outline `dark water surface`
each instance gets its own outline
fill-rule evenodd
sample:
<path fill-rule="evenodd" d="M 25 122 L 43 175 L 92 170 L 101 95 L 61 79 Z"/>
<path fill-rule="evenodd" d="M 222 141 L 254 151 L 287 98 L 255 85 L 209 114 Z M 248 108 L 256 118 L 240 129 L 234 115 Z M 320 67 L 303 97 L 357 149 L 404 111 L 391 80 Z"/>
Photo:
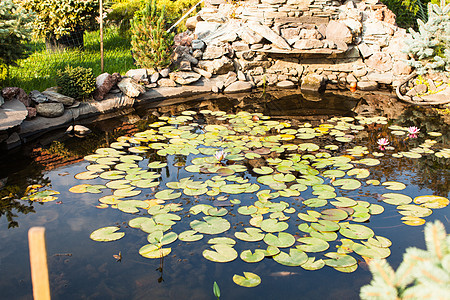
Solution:
<path fill-rule="evenodd" d="M 127 214 L 112 208 L 98 209 L 98 198 L 109 193 L 109 188 L 102 194 L 75 194 L 68 191 L 70 187 L 82 183 L 105 184 L 106 180 L 99 178 L 83 182 L 74 178 L 75 174 L 85 171 L 91 163 L 81 158 L 114 141 L 117 137 L 145 130 L 159 115 L 172 116 L 187 110 L 220 110 L 232 113 L 243 111 L 263 113 L 279 121 L 287 120 L 295 124 L 309 122 L 316 126 L 331 116 L 353 116 L 359 101 L 333 96 L 318 102 L 302 99 L 299 95 L 271 94 L 264 97 L 248 97 L 244 99 L 224 99 L 193 101 L 175 106 L 168 106 L 156 109 L 140 108 L 126 115 L 88 125 L 94 132 L 85 138 L 69 137 L 62 132 L 53 132 L 18 150 L 0 156 L 0 178 L 9 178 L 0 193 L 0 275 L 0 299 L 32 299 L 27 233 L 30 227 L 45 226 L 52 299 L 215 299 L 212 292 L 213 282 L 217 281 L 221 290 L 221 299 L 358 299 L 360 287 L 370 282 L 371 275 L 364 260 L 359 255 L 351 254 L 360 261 L 354 273 L 343 273 L 326 266 L 319 271 L 307 271 L 300 267 L 287 267 L 267 258 L 257 264 L 244 263 L 240 258 L 228 263 L 214 263 L 203 258 L 202 251 L 209 248 L 207 234 L 201 241 L 188 243 L 177 240 L 166 247 L 172 247 L 172 252 L 162 260 L 145 258 L 138 254 L 140 248 L 147 243 L 147 234 L 140 230 L 127 227 L 127 222 L 137 216 L 147 215 L 143 209 L 138 215 Z M 381 186 L 368 186 L 364 184 L 367 179 L 398 181 L 407 185 L 406 189 L 397 192 L 414 197 L 421 195 L 437 195 L 449 198 L 449 160 L 429 154 L 417 159 L 408 158 L 394 159 L 389 155 L 379 158 L 382 164 L 368 168 L 371 173 L 360 189 L 349 191 L 337 190 L 339 195 L 382 205 L 386 209 L 382 214 L 372 216 L 366 225 L 378 235 L 392 240 L 391 254 L 387 259 L 392 266 L 397 267 L 406 248 L 412 246 L 424 248 L 423 226 L 408 226 L 402 223 L 401 216 L 393 206 L 380 201 L 377 196 L 390 191 Z M 408 149 L 423 142 L 427 131 L 439 131 L 444 135 L 434 139 L 438 141 L 437 148 L 449 147 L 449 129 L 432 110 L 409 109 L 399 113 L 398 119 L 388 123 L 404 126 L 418 126 L 422 132 L 418 139 L 407 144 L 397 143 L 395 147 Z M 344 150 L 358 145 L 367 146 L 370 152 L 376 151 L 376 141 L 389 125 L 369 127 L 355 134 L 355 139 L 348 144 L 332 142 L 341 146 L 337 153 L 347 154 Z M 18 200 L 29 184 L 47 184 L 60 193 L 57 201 L 40 203 Z M 204 195 L 194 198 L 183 195 L 177 201 L 185 209 L 178 213 L 183 219 L 171 228 L 177 233 L 190 229 L 189 222 L 202 217 L 187 214 L 190 206 L 199 203 L 214 204 L 211 197 Z M 156 191 L 167 188 L 163 184 L 194 175 L 174 165 L 176 156 L 167 156 L 168 167 L 161 170 L 161 183 Z M 99 227 L 119 225 L 126 236 L 114 242 L 95 242 L 88 236 Z M 231 224 L 231 230 L 219 235 L 235 238 L 233 233 L 248 226 L 249 217 L 237 214 L 238 205 L 226 207 L 230 213 L 225 217 Z M 290 234 L 305 235 L 296 228 L 302 222 L 296 215 L 311 209 L 302 205 L 298 199 L 278 198 L 288 202 L 297 210 L 288 222 Z M 246 271 L 260 275 L 262 283 L 254 288 L 242 288 L 231 281 L 234 274 L 241 274 Z M 425 221 L 441 220 L 449 232 L 448 207 L 435 210 Z M 265 246 L 264 242 L 250 243 L 237 240 L 236 252 Z M 241 200 L 241 205 L 250 205 L 257 200 L 256 193 L 229 196 Z M 143 193 L 131 199 L 151 199 L 155 191 L 143 188 Z M 155 155 L 149 155 L 139 165 L 145 168 L 148 162 L 161 159 Z M 240 175 L 255 184 L 256 173 L 246 172 Z M 206 180 L 215 174 L 196 174 L 193 180 Z M 300 194 L 305 199 L 313 197 L 310 189 Z M 328 252 L 337 250 L 338 242 L 331 242 Z M 117 263 L 114 257 L 121 251 L 122 261 Z M 206 121 L 199 117 L 198 124 Z M 58 137 L 59 143 L 51 142 Z"/>

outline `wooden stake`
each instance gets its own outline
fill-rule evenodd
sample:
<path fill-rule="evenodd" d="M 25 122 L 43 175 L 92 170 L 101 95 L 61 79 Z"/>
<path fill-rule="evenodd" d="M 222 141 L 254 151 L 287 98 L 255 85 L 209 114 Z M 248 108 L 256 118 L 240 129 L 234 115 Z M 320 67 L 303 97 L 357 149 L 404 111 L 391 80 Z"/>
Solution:
<path fill-rule="evenodd" d="M 34 300 L 51 300 L 50 293 L 49 280 L 48 273 L 47 256 L 45 238 L 45 227 L 32 227 L 28 232 L 29 246 L 30 258 L 31 274 L 33 289 L 33 294 Z"/>
<path fill-rule="evenodd" d="M 104 71 L 104 58 L 103 39 L 103 0 L 100 0 L 100 39 L 100 46 L 101 64 L 101 73 L 105 72 Z"/>

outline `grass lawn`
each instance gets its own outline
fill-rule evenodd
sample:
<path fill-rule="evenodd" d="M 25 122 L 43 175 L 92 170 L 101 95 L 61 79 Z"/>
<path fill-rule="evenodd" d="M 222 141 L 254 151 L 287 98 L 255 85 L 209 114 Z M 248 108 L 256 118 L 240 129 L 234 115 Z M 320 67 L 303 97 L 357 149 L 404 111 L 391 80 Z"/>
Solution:
<path fill-rule="evenodd" d="M 26 91 L 37 90 L 42 91 L 48 88 L 56 85 L 57 70 L 63 69 L 68 65 L 75 67 L 80 66 L 92 69 L 95 76 L 101 75 L 100 56 L 100 35 L 98 30 L 94 32 L 86 32 L 84 36 L 84 50 L 69 50 L 58 52 L 50 52 L 46 50 L 44 40 L 33 41 L 31 45 L 31 54 L 27 59 L 19 60 L 18 67 L 11 67 L 9 71 L 9 76 L 5 81 L 0 84 L 4 87 L 11 86 L 22 87 Z M 118 72 L 123 74 L 130 69 L 134 68 L 131 52 L 130 38 L 119 36 L 115 27 L 104 29 L 104 71 L 110 73 Z"/>

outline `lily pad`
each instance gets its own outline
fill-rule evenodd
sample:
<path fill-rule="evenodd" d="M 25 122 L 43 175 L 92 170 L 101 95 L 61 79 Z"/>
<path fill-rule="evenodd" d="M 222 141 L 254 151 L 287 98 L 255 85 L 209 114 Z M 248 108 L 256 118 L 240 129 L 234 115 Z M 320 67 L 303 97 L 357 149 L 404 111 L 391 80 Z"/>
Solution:
<path fill-rule="evenodd" d="M 300 266 L 306 270 L 318 270 L 324 267 L 325 266 L 325 262 L 322 259 L 316 260 L 315 261 L 315 257 L 308 257 L 308 260 Z"/>
<path fill-rule="evenodd" d="M 121 228 L 114 226 L 110 226 L 106 227 L 100 228 L 91 233 L 90 238 L 95 241 L 104 241 L 104 242 L 117 240 L 123 237 L 126 234 L 123 232 L 116 232 Z"/>
<path fill-rule="evenodd" d="M 401 218 L 404 224 L 411 226 L 420 226 L 424 224 L 425 224 L 425 220 L 419 217 L 411 216 L 406 216 Z"/>
<path fill-rule="evenodd" d="M 251 252 L 251 250 L 245 250 L 240 254 L 240 258 L 244 261 L 248 263 L 254 263 L 259 262 L 263 260 L 265 256 L 264 251 L 260 249 L 256 249 L 254 253 Z"/>
<path fill-rule="evenodd" d="M 235 237 L 241 240 L 250 242 L 254 242 L 259 241 L 263 239 L 265 235 L 260 229 L 256 228 L 244 228 L 245 232 L 236 232 L 234 233 Z"/>
<path fill-rule="evenodd" d="M 238 254 L 235 249 L 232 248 L 232 246 L 225 244 L 215 244 L 210 247 L 214 250 L 211 250 L 207 249 L 202 252 L 203 256 L 207 259 L 214 262 L 219 262 L 223 263 L 232 261 L 236 259 L 238 255 Z"/>
<path fill-rule="evenodd" d="M 253 273 L 249 272 L 243 272 L 244 276 L 245 277 L 238 275 L 235 274 L 233 277 L 233 282 L 234 282 L 238 285 L 242 286 L 243 287 L 254 287 L 258 286 L 261 282 L 261 278 L 257 275 Z"/>
<path fill-rule="evenodd" d="M 178 239 L 185 242 L 192 242 L 197 241 L 203 238 L 203 236 L 202 234 L 198 234 L 198 232 L 194 230 L 187 230 L 179 234 Z"/>
<path fill-rule="evenodd" d="M 335 252 L 330 252 L 325 254 L 326 258 L 327 257 L 331 259 L 326 259 L 324 260 L 325 264 L 331 267 L 338 267 L 340 268 L 345 267 L 349 267 L 354 265 L 358 263 L 357 262 L 356 259 L 349 255 L 339 253 Z"/>
<path fill-rule="evenodd" d="M 386 189 L 393 190 L 402 190 L 406 188 L 406 185 L 400 182 L 392 181 L 387 181 L 382 183 L 382 185 L 386 187 Z"/>
<path fill-rule="evenodd" d="M 160 258 L 161 258 L 170 254 L 171 252 L 171 248 L 162 248 L 154 244 L 148 244 L 146 245 L 145 245 L 139 249 L 139 254 L 144 257 L 153 259 Z"/>
<path fill-rule="evenodd" d="M 274 219 L 266 219 L 261 221 L 261 229 L 267 232 L 271 233 L 276 232 L 280 232 L 285 230 L 289 227 L 288 223 L 284 222 L 279 222 L 278 220 Z"/>
<path fill-rule="evenodd" d="M 298 249 L 292 248 L 291 248 L 288 254 L 282 251 L 273 257 L 274 260 L 279 263 L 286 266 L 290 266 L 294 267 L 299 266 L 306 262 L 308 259 L 308 257 L 304 251 Z"/>
<path fill-rule="evenodd" d="M 231 226 L 229 222 L 225 219 L 218 217 L 206 216 L 202 218 L 204 221 L 195 220 L 190 223 L 190 225 L 192 229 L 204 234 L 219 234 L 228 230 Z"/>
<path fill-rule="evenodd" d="M 181 194 L 180 192 L 174 192 L 173 190 L 167 189 L 168 190 L 163 190 L 158 192 L 155 194 L 155 198 L 163 200 L 170 200 L 178 198 L 182 195 Z"/>
<path fill-rule="evenodd" d="M 382 194 L 382 196 L 384 199 L 382 201 L 389 204 L 394 205 L 401 205 L 410 204 L 408 203 L 412 202 L 412 198 L 406 195 L 397 193 L 384 193 L 386 194 Z"/>
<path fill-rule="evenodd" d="M 403 205 L 397 206 L 398 212 L 403 215 L 406 216 L 422 217 L 426 217 L 432 214 L 432 210 L 428 208 L 416 205 L 406 204 L 408 205 Z"/>
<path fill-rule="evenodd" d="M 340 209 L 327 209 L 321 212 L 321 218 L 325 220 L 335 221 L 339 221 L 344 220 L 348 217 L 348 215 L 347 211 Z"/>
<path fill-rule="evenodd" d="M 429 208 L 436 209 L 445 207 L 449 205 L 449 199 L 448 199 L 444 197 L 432 195 L 426 195 L 424 196 L 419 196 L 415 198 L 414 199 L 414 203 L 418 204 L 424 207 Z"/>
<path fill-rule="evenodd" d="M 292 246 L 295 242 L 295 238 L 289 233 L 284 232 L 280 232 L 277 237 L 271 233 L 266 234 L 264 238 L 264 242 L 270 246 L 274 246 L 278 248 L 286 248 Z"/>
<path fill-rule="evenodd" d="M 339 232 L 344 236 L 351 239 L 369 239 L 369 238 L 374 236 L 374 232 L 370 228 L 363 225 L 358 224 L 340 223 L 341 228 L 340 228 Z"/>
<path fill-rule="evenodd" d="M 362 256 L 367 257 L 374 259 L 382 259 L 388 257 L 391 253 L 389 249 L 390 248 L 382 247 L 377 247 L 373 245 L 369 244 L 367 245 L 363 245 L 358 243 L 354 243 L 352 246 L 353 251 Z"/>
<path fill-rule="evenodd" d="M 360 187 L 361 185 L 361 184 L 358 180 L 354 179 L 350 179 L 346 178 L 348 179 L 338 179 L 333 182 L 332 183 L 333 186 L 340 186 L 342 189 L 347 190 L 354 190 Z"/>
<path fill-rule="evenodd" d="M 321 252 L 327 250 L 329 247 L 329 243 L 324 240 L 318 238 L 312 237 L 304 237 L 302 238 L 298 238 L 297 241 L 303 244 L 297 245 L 296 248 L 305 252 Z"/>
<path fill-rule="evenodd" d="M 129 200 L 125 201 L 122 201 L 117 204 L 117 208 L 122 211 L 128 213 L 135 213 L 139 212 L 139 209 L 137 208 L 148 208 L 149 204 L 143 201 L 137 200 Z"/>

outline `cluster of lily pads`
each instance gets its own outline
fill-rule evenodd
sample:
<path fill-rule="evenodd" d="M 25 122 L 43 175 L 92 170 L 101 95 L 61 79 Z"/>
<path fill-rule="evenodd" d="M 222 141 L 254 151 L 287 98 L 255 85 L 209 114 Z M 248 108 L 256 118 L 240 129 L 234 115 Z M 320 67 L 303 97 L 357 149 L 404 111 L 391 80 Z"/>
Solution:
<path fill-rule="evenodd" d="M 257 263 L 268 257 L 282 265 L 317 270 L 327 265 L 341 272 L 354 272 L 358 265 L 353 252 L 366 259 L 389 257 L 391 241 L 374 233 L 364 222 L 384 211 L 384 205 L 354 199 L 348 194 L 364 185 L 380 185 L 388 190 L 400 191 L 406 188 L 404 183 L 393 181 L 382 182 L 371 177 L 369 167 L 381 164 L 376 157 L 385 155 L 360 145 L 344 150 L 354 137 L 352 133 L 363 130 L 367 124 L 388 124 L 385 117 L 335 117 L 316 127 L 308 123 L 295 128 L 288 122 L 279 122 L 261 114 L 242 112 L 234 114 L 204 110 L 199 112 L 185 111 L 177 117 L 160 117 L 160 121 L 150 124 L 150 129 L 131 136 L 121 136 L 107 148 L 97 149 L 96 153 L 84 158 L 92 163 L 87 166 L 87 170 L 74 176 L 80 180 L 104 179 L 104 184 L 80 184 L 69 189 L 74 193 L 113 193 L 99 198 L 99 208 L 113 208 L 129 214 L 142 214 L 129 220 L 128 225 L 148 234 L 148 244 L 141 247 L 138 253 L 147 258 L 160 258 L 170 254 L 172 250 L 168 245 L 175 241 L 194 242 L 202 240 L 205 235 L 226 235 L 207 239 L 209 247 L 203 251 L 203 257 L 214 262 L 229 262 L 239 258 L 248 263 Z M 414 198 L 397 192 L 386 192 L 380 198 L 384 203 L 396 206 L 406 225 L 422 225 L 434 209 L 448 206 L 449 200 L 445 197 L 426 195 Z M 191 175 L 174 182 L 162 182 L 160 172 L 176 155 L 185 157 L 172 164 L 177 168 L 182 168 Z M 431 150 L 434 145 L 433 140 L 426 140 L 422 145 L 406 152 L 396 153 L 396 157 L 418 158 L 423 154 L 442 153 L 441 157 L 448 157 L 449 149 Z M 97 241 L 114 241 L 126 235 L 116 225 L 95 229 L 90 238 Z M 262 280 L 255 274 L 245 271 L 243 277 L 236 274 L 233 281 L 242 286 L 257 286 Z M 188 223 L 191 229 L 176 233 L 173 227 L 183 219 L 178 212 L 189 211 L 189 215 L 202 217 Z M 227 218 L 235 207 L 239 217 L 246 220 L 243 230 L 230 233 L 231 223 Z M 147 188 L 154 194 L 150 199 L 138 200 L 125 198 L 139 196 Z M 200 125 L 194 121 L 193 114 L 208 120 L 208 125 Z M 181 198 L 187 196 L 205 203 L 184 202 Z M 407 132 L 403 128 L 390 126 L 393 135 L 395 131 Z M 238 242 L 246 249 L 239 253 L 235 248 Z M 335 243 L 338 251 L 328 251 L 331 243 Z M 294 230 L 290 219 L 300 223 Z M 314 196 L 306 199 L 300 195 L 310 193 Z M 301 236 L 290 233 L 299 229 Z M 249 173 L 257 179 L 250 182 Z M 341 156 L 338 150 L 347 152 Z M 330 136 L 336 143 L 330 143 Z"/>

